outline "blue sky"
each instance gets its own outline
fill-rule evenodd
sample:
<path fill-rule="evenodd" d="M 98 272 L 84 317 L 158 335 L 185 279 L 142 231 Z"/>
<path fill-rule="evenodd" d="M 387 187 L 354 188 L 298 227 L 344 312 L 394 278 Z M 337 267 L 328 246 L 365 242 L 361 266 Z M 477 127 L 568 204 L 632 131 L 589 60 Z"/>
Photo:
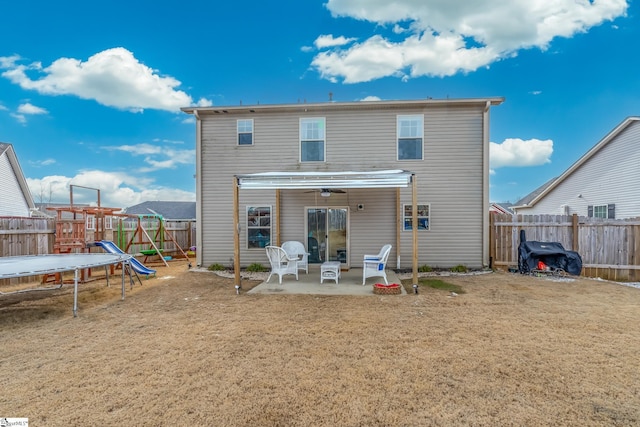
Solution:
<path fill-rule="evenodd" d="M 493 0 L 337 0 L 213 2 L 209 1 L 174 2 L 157 0 L 95 2 L 65 1 L 0 2 L 0 141 L 13 144 L 35 201 L 69 203 L 69 184 L 101 189 L 102 206 L 125 207 L 150 200 L 195 200 L 195 128 L 192 117 L 178 110 L 187 106 L 267 104 L 328 101 L 330 91 L 334 100 L 505 97 L 505 103 L 491 109 L 491 201 L 516 201 L 550 179 L 559 175 L 625 118 L 640 114 L 640 7 L 637 2 L 618 0 L 497 1 Z M 74 189 L 74 203 L 94 203 L 97 195 L 91 190 Z"/>

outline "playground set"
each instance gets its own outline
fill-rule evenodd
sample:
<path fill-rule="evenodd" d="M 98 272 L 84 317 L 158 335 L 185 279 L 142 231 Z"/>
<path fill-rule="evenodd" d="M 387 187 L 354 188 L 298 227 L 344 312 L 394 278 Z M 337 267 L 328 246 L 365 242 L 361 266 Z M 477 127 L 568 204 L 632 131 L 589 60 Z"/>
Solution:
<path fill-rule="evenodd" d="M 54 246 L 54 254 L 92 253 L 92 248 L 98 248 L 110 254 L 129 254 L 133 256 L 127 264 L 136 275 L 141 274 L 146 276 L 155 275 L 156 271 L 145 264 L 159 260 L 167 267 L 172 256 L 165 253 L 182 255 L 191 265 L 190 259 L 167 228 L 165 219 L 160 214 L 130 215 L 120 213 L 120 208 L 101 207 L 100 202 L 100 190 L 87 187 L 82 188 L 98 191 L 97 206 L 73 206 L 73 188 L 82 186 L 70 185 L 70 206 L 49 208 L 56 211 L 56 230 Z M 59 272 L 43 276 L 42 283 L 63 281 Z M 91 278 L 91 269 L 81 271 L 80 281 L 85 282 Z M 145 257 L 141 263 L 136 257 Z M 167 243 L 172 243 L 171 248 L 167 248 Z"/>

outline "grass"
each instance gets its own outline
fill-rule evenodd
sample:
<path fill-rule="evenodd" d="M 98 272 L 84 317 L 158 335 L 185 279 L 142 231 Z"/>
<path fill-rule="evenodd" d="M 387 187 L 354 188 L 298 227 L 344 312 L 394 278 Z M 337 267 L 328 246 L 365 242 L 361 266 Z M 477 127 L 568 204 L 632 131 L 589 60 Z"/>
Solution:
<path fill-rule="evenodd" d="M 465 292 L 461 286 L 449 283 L 439 279 L 429 278 L 421 278 L 418 285 L 432 288 L 432 289 L 448 291 L 449 292 L 454 292 L 458 294 L 464 294 Z"/>

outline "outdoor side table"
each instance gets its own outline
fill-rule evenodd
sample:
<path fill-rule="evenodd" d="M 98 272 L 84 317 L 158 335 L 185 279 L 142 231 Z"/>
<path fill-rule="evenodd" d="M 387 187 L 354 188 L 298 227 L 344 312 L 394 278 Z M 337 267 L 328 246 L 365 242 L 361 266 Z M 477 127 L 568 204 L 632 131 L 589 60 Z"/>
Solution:
<path fill-rule="evenodd" d="M 330 261 L 322 263 L 321 268 L 321 283 L 323 283 L 323 280 L 335 280 L 336 284 L 338 284 L 338 280 L 340 277 L 340 273 L 341 263 L 336 261 Z"/>

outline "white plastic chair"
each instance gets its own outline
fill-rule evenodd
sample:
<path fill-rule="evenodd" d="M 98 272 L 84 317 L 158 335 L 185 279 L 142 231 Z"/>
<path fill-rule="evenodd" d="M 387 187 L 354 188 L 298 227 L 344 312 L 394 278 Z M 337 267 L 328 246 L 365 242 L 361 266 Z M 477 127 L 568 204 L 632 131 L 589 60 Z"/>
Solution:
<path fill-rule="evenodd" d="M 279 283 L 282 284 L 282 276 L 288 274 L 293 274 L 298 281 L 298 265 L 297 267 L 298 259 L 296 258 L 290 258 L 285 251 L 281 247 L 273 246 L 267 246 L 266 251 L 271 267 L 271 271 L 266 282 L 268 282 L 273 274 L 277 274 L 279 277 Z"/>
<path fill-rule="evenodd" d="M 282 247 L 290 258 L 294 258 L 298 259 L 297 264 L 299 270 L 304 270 L 308 275 L 308 258 L 309 254 L 304 247 L 303 243 L 296 241 L 287 241 L 282 243 Z"/>
<path fill-rule="evenodd" d="M 377 255 L 364 255 L 363 268 L 363 285 L 365 285 L 366 279 L 370 277 L 382 277 L 386 285 L 388 282 L 385 270 L 387 261 L 389 256 L 392 245 L 386 243 Z"/>

